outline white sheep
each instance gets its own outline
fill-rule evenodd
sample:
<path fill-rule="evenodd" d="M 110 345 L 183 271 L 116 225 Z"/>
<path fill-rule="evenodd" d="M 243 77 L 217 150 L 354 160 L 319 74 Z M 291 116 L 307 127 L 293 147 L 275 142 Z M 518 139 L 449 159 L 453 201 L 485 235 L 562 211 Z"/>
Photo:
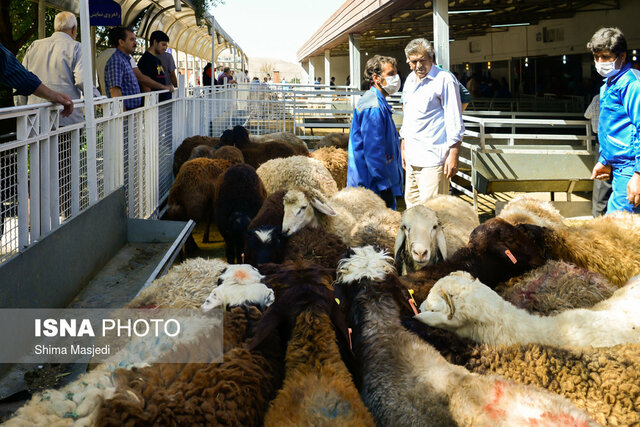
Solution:
<path fill-rule="evenodd" d="M 414 317 L 428 325 L 453 331 L 460 336 L 491 345 L 535 343 L 558 347 L 580 347 L 584 346 L 605 347 L 628 343 L 640 343 L 640 281 L 638 277 L 631 280 L 623 287 L 616 291 L 610 299 L 601 302 L 589 309 L 573 309 L 548 317 L 531 314 L 503 300 L 499 295 L 466 272 L 459 271 L 437 281 L 427 298 L 420 306 L 421 313 Z"/>
<path fill-rule="evenodd" d="M 446 259 L 458 249 L 468 243 L 470 234 L 479 224 L 478 218 L 472 206 L 459 198 L 447 195 L 441 195 L 428 200 L 422 205 L 417 205 L 408 209 L 403 213 L 400 227 L 398 231 L 394 248 L 395 258 L 395 265 L 399 272 L 413 272 L 427 265 Z"/>
<path fill-rule="evenodd" d="M 565 219 L 553 205 L 549 202 L 536 199 L 526 195 L 522 195 L 515 198 L 508 202 L 501 211 L 498 216 L 515 225 L 525 223 L 556 229 L 560 229 L 565 227 L 564 221 Z"/>
<path fill-rule="evenodd" d="M 247 264 L 242 264 L 238 265 L 231 265 L 219 276 L 218 285 L 210 294 L 202 305 L 203 312 L 207 312 L 216 307 L 222 306 L 224 308 L 231 306 L 243 304 L 259 304 L 263 310 L 274 302 L 274 292 L 260 281 L 264 278 L 254 267 Z"/>
<path fill-rule="evenodd" d="M 351 232 L 350 243 L 352 247 L 372 245 L 384 249 L 390 253 L 393 253 L 395 242 L 401 222 L 402 215 L 397 211 L 386 207 L 372 214 L 371 212 L 362 219 L 357 222 Z"/>
<path fill-rule="evenodd" d="M 338 191 L 337 184 L 325 166 L 320 161 L 310 157 L 304 156 L 293 156 L 286 158 L 278 158 L 267 161 L 258 167 L 256 171 L 263 183 L 268 194 L 271 194 L 281 189 L 285 190 L 300 187 L 317 192 L 329 198 Z"/>
<path fill-rule="evenodd" d="M 198 309 L 211 291 L 211 284 L 215 283 L 220 273 L 227 267 L 227 263 L 219 259 L 194 258 L 185 261 L 172 267 L 166 274 L 153 281 L 149 286 L 144 289 L 130 302 L 125 306 L 131 308 L 152 306 L 160 308 L 187 308 Z"/>

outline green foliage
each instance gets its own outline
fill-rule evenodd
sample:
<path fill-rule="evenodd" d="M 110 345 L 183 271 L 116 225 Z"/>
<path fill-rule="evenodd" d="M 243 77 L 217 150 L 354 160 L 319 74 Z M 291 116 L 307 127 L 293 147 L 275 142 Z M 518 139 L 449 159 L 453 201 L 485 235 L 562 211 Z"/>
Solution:
<path fill-rule="evenodd" d="M 209 8 L 212 8 L 219 4 L 223 4 L 226 2 L 223 0 L 191 0 L 195 10 L 195 14 L 198 19 L 202 19 Z"/>

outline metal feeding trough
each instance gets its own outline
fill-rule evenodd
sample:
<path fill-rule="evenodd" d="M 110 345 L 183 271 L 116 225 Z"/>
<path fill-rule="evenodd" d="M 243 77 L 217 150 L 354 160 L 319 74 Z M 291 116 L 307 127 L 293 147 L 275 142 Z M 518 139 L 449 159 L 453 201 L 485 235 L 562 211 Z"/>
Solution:
<path fill-rule="evenodd" d="M 127 217 L 124 191 L 122 187 L 116 191 L 0 266 L 0 308 L 109 308 L 122 307 L 137 295 L 139 291 L 168 270 L 195 226 L 193 221 L 185 222 L 131 219 Z M 23 373 L 25 366 L 3 365 L 0 371 L 0 399 L 24 389 Z"/>

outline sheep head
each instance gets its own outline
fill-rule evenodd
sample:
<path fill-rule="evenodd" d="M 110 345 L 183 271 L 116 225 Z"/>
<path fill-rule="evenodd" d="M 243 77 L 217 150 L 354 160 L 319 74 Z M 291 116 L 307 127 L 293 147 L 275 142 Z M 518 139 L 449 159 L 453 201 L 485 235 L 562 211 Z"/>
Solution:
<path fill-rule="evenodd" d="M 286 237 L 283 235 L 279 226 L 272 226 L 266 225 L 254 229 L 248 230 L 245 248 L 246 262 L 255 267 L 267 263 L 280 263 L 283 261 L 286 242 Z"/>
<path fill-rule="evenodd" d="M 318 217 L 321 214 L 335 216 L 336 213 L 323 197 L 319 194 L 315 194 L 297 189 L 297 190 L 288 190 L 283 199 L 284 212 L 282 228 L 283 233 L 288 236 L 308 225 L 319 226 Z"/>
<path fill-rule="evenodd" d="M 437 281 L 431 290 L 427 298 L 420 306 L 420 313 L 414 317 L 429 326 L 451 329 L 455 329 L 464 326 L 468 320 L 467 315 L 470 310 L 482 309 L 484 304 L 476 300 L 481 287 L 487 288 L 467 272 L 461 271 L 457 271 Z"/>
<path fill-rule="evenodd" d="M 275 298 L 273 291 L 261 282 L 264 277 L 256 269 L 249 265 L 243 264 L 239 265 L 229 265 L 222 273 L 219 277 L 217 286 L 206 299 L 202 306 L 202 310 L 206 312 L 216 307 L 222 306 L 225 307 L 246 304 L 257 304 L 264 308 L 272 304 Z"/>
<path fill-rule="evenodd" d="M 418 205 L 408 209 L 403 213 L 394 248 L 396 267 L 400 273 L 403 266 L 407 268 L 407 272 L 412 272 L 425 266 L 447 258 L 447 246 L 442 226 L 435 212 L 426 206 Z"/>

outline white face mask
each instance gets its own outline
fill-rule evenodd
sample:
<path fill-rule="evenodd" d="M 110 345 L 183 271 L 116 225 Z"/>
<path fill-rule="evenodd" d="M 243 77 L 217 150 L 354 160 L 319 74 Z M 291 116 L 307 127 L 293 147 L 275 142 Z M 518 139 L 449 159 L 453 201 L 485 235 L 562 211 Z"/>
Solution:
<path fill-rule="evenodd" d="M 615 61 L 609 62 L 599 62 L 595 61 L 596 70 L 602 77 L 609 78 L 617 75 L 620 70 L 615 68 Z"/>
<path fill-rule="evenodd" d="M 397 74 L 392 76 L 384 77 L 385 79 L 386 85 L 382 86 L 385 91 L 388 95 L 392 95 L 396 93 L 400 89 L 401 83 L 400 76 Z"/>

